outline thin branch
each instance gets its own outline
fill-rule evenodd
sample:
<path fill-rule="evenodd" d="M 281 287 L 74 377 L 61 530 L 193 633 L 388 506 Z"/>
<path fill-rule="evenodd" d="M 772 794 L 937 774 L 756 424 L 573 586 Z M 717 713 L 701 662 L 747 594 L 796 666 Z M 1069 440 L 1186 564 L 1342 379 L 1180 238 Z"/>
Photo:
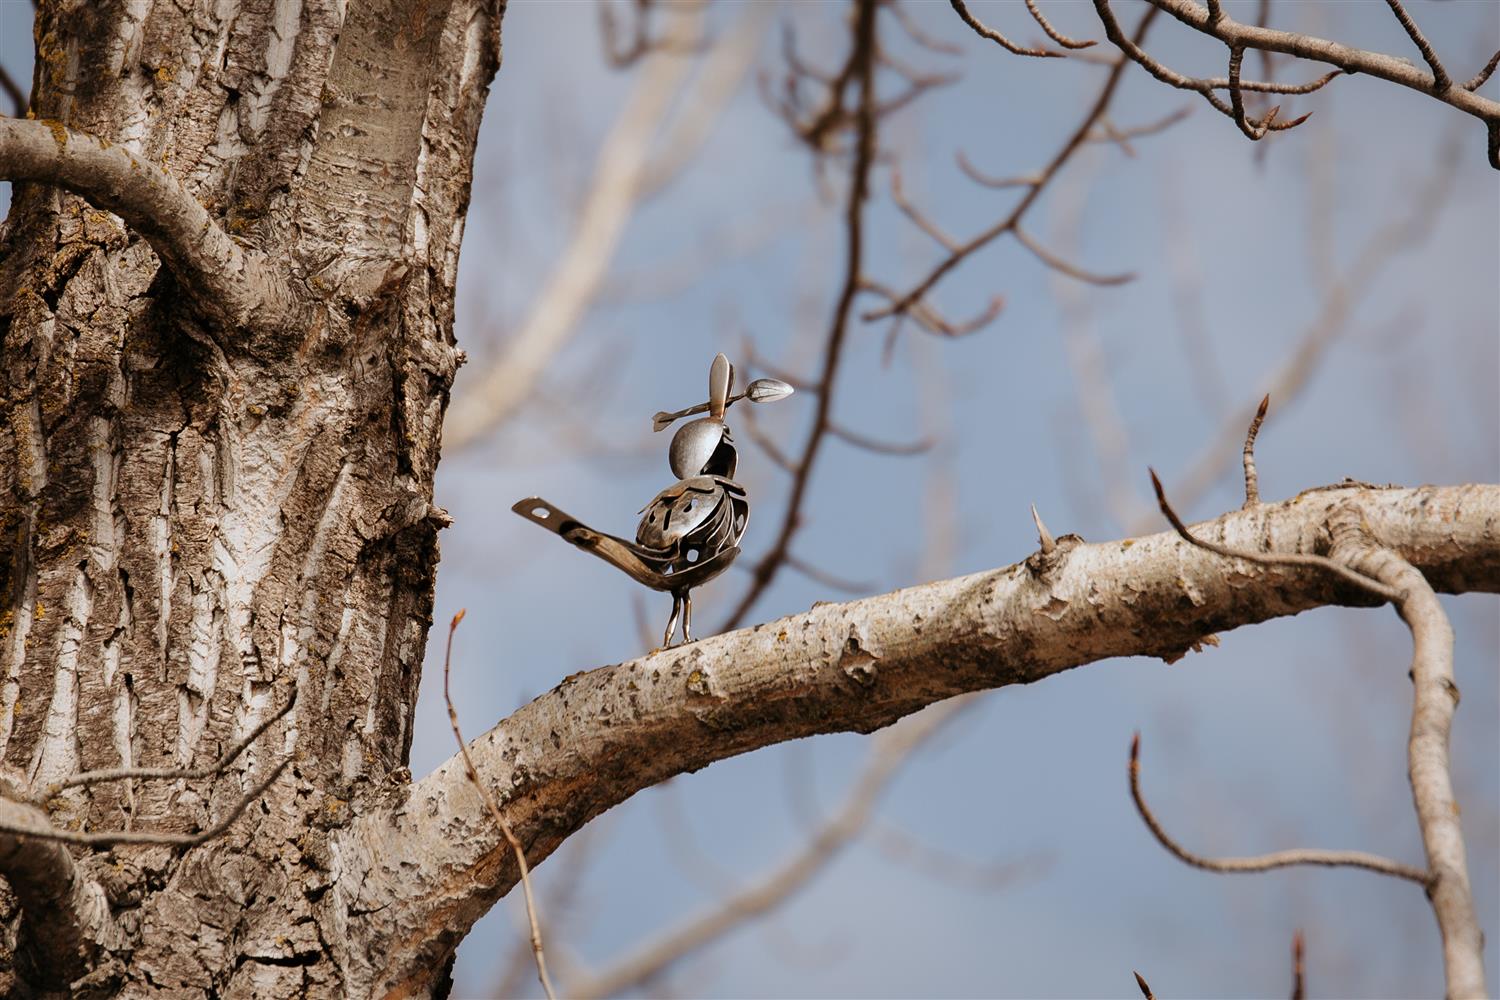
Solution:
<path fill-rule="evenodd" d="M 831 573 L 803 560 L 789 552 L 784 559 L 787 567 L 826 587 L 849 594 L 867 594 L 877 589 L 877 585 L 868 581 L 851 580 Z"/>
<path fill-rule="evenodd" d="M 1120 146 L 1123 153 L 1128 156 L 1134 156 L 1134 150 L 1129 144 L 1129 140 L 1157 134 L 1190 116 L 1192 109 L 1188 106 L 1183 106 L 1157 120 L 1139 125 L 1121 129 L 1114 126 L 1107 117 L 1102 117 L 1098 132 L 1089 136 L 1085 141 L 1092 142 L 1113 142 Z"/>
<path fill-rule="evenodd" d="M 1496 52 L 1479 72 L 1463 85 L 1464 90 L 1471 91 L 1476 90 L 1486 82 L 1500 64 L 1500 49 Z"/>
<path fill-rule="evenodd" d="M 1454 794 L 1449 755 L 1453 717 L 1460 698 L 1453 667 L 1453 634 L 1450 622 L 1428 578 L 1400 554 L 1372 539 L 1355 504 L 1337 507 L 1330 522 L 1334 541 L 1333 552 L 1400 594 L 1395 607 L 1412 634 L 1413 648 L 1410 675 L 1413 685 L 1412 719 L 1408 743 L 1408 771 L 1418 823 L 1431 876 L 1428 893 L 1443 943 L 1446 995 L 1452 998 L 1488 997 L 1485 983 L 1483 940 L 1470 887 L 1459 805 Z"/>
<path fill-rule="evenodd" d="M 1254 458 L 1254 445 L 1259 432 L 1268 410 L 1270 396 L 1268 392 L 1263 397 L 1249 426 L 1242 452 L 1242 457 L 1244 473 L 1245 497 L 1243 508 L 1248 509 L 1260 503 L 1260 496 L 1258 486 L 1258 475 Z"/>
<path fill-rule="evenodd" d="M 1232 102 L 1240 91 L 1251 91 L 1286 94 L 1305 94 L 1320 89 L 1339 75 L 1339 71 L 1331 72 L 1315 80 L 1299 85 L 1277 83 L 1270 81 L 1245 81 L 1238 78 L 1238 66 L 1233 57 L 1234 47 L 1231 43 L 1231 78 L 1192 78 L 1174 71 L 1148 55 L 1137 42 L 1126 37 L 1114 16 L 1109 0 L 1094 0 L 1095 8 L 1106 30 L 1107 37 L 1131 60 L 1143 67 L 1158 80 L 1176 88 L 1197 92 L 1216 110 L 1240 123 L 1244 120 L 1243 108 L 1237 115 L 1234 105 L 1218 97 L 1215 90 L 1230 89 Z M 1275 122 L 1268 119 L 1260 124 L 1265 130 L 1278 131 L 1292 128 L 1306 120 L 1308 115 L 1288 122 Z M 1215 24 L 1231 23 L 1227 17 L 1220 17 Z M 1153 9 L 1169 9 L 1153 1 Z"/>
<path fill-rule="evenodd" d="M 1025 47 L 1011 41 L 1001 33 L 983 24 L 969 11 L 963 0 L 950 0 L 950 4 L 960 17 L 972 30 L 983 38 L 991 40 L 1015 55 L 1043 58 L 1052 58 L 1065 57 L 1065 53 L 1038 47 Z"/>
<path fill-rule="evenodd" d="M 858 448 L 880 454 L 896 456 L 913 456 L 923 454 L 931 450 L 935 442 L 928 436 L 912 442 L 887 442 L 865 435 L 834 422 L 830 422 L 829 433 Z"/>
<path fill-rule="evenodd" d="M 49 785 L 43 792 L 41 798 L 45 800 L 70 787 L 130 779 L 157 780 L 197 780 L 213 777 L 223 772 L 253 743 L 276 722 L 285 716 L 296 704 L 297 695 L 294 688 L 286 703 L 279 709 L 256 726 L 217 760 L 203 768 L 128 768 L 106 769 L 83 772 Z"/>
<path fill-rule="evenodd" d="M 894 298 L 887 306 L 864 313 L 863 319 L 872 320 L 909 313 L 947 273 L 976 251 L 1016 228 L 1043 191 L 1061 168 L 1083 144 L 1109 106 L 1123 73 L 1126 62 L 1122 58 L 1113 65 L 1104 85 L 1083 120 L 1049 162 L 1027 185 L 1028 189 L 1012 211 L 1005 219 L 976 236 L 950 254 L 925 277 L 906 293 Z M 1154 7 L 1147 11 L 1135 33 L 1137 42 L 1144 37 L 1157 12 Z"/>
<path fill-rule="evenodd" d="M 1432 90 L 1436 94 L 1440 94 L 1451 87 L 1451 81 L 1433 48 L 1404 7 L 1400 0 L 1387 0 L 1389 7 L 1427 63 L 1433 74 Z"/>
<path fill-rule="evenodd" d="M 916 21 L 912 19 L 902 3 L 893 1 L 888 7 L 895 20 L 916 44 L 936 53 L 948 55 L 960 55 L 964 52 L 961 46 L 938 39 L 926 33 Z"/>
<path fill-rule="evenodd" d="M 1453 87 L 1434 56 L 1428 61 L 1432 74 L 1397 56 L 1363 50 L 1319 37 L 1236 22 L 1226 15 L 1214 20 L 1205 9 L 1192 0 L 1148 0 L 1152 4 L 1197 31 L 1215 38 L 1227 46 L 1281 53 L 1335 66 L 1344 73 L 1369 75 L 1426 94 L 1484 122 L 1488 132 L 1500 131 L 1500 102 L 1482 96 L 1464 87 Z M 1108 0 L 1094 0 L 1097 11 L 1106 24 L 1111 41 L 1163 82 L 1179 87 L 1186 78 L 1167 69 L 1137 49 L 1127 48 L 1117 29 L 1108 30 L 1112 17 L 1108 9 Z M 1425 56 L 1432 51 L 1413 24 L 1407 29 Z M 1224 113 L 1233 114 L 1219 99 L 1204 91 L 1204 96 Z M 1266 92 L 1298 93 L 1307 91 L 1289 91 L 1272 84 Z M 1491 165 L 1500 170 L 1500 157 L 1491 152 Z M 1251 83 L 1241 83 L 1244 90 L 1263 89 Z M 1400 18 L 1400 4 L 1388 0 Z M 1190 81 L 1190 90 L 1207 81 Z M 1279 123 L 1272 128 L 1279 128 L 1291 123 Z M 1321 86 L 1327 79 L 1314 83 Z"/>
<path fill-rule="evenodd" d="M 1150 476 L 1160 509 L 1181 538 L 1193 545 L 1222 556 L 1273 566 L 1315 566 L 1329 571 L 1349 583 L 1394 603 L 1402 600 L 1401 592 L 1337 560 L 1322 555 L 1297 553 L 1271 553 L 1231 548 L 1193 535 L 1167 501 L 1162 484 L 1155 471 L 1150 469 Z"/>
<path fill-rule="evenodd" d="M 268 776 L 259 782 L 247 793 L 216 823 L 204 830 L 194 834 L 178 834 L 136 831 L 71 832 L 54 828 L 38 829 L 26 825 L 0 821 L 0 833 L 14 834 L 33 839 L 57 842 L 95 848 L 105 848 L 123 845 L 156 845 L 176 847 L 193 847 L 221 836 L 239 817 L 250 804 L 258 799 L 293 761 L 292 756 L 286 756 L 272 769 Z"/>
<path fill-rule="evenodd" d="M 1018 225 L 1013 228 L 1013 234 L 1017 241 L 1048 267 L 1063 274 L 1086 283 L 1104 286 L 1115 286 L 1133 281 L 1137 276 L 1132 272 L 1125 272 L 1114 274 L 1101 274 L 1080 268 L 1048 250 Z"/>
<path fill-rule="evenodd" d="M 1139 764 L 1140 735 L 1138 731 L 1132 739 L 1128 772 L 1130 792 L 1138 812 L 1157 841 L 1173 855 L 1188 865 L 1209 871 L 1223 873 L 1257 873 L 1290 866 L 1309 865 L 1333 867 L 1355 867 L 1415 882 L 1425 887 L 1430 880 L 1427 872 L 1380 856 L 1364 852 L 1312 849 L 1292 849 L 1249 857 L 1211 858 L 1188 851 L 1170 836 L 1146 804 L 1140 789 Z"/>
<path fill-rule="evenodd" d="M 999 189 L 1023 186 L 1035 187 L 1042 182 L 1041 174 L 1034 174 L 1005 177 L 996 177 L 982 173 L 967 157 L 963 150 L 956 152 L 956 160 L 959 167 L 970 179 L 983 186 Z"/>
<path fill-rule="evenodd" d="M 957 699 L 917 716 L 878 740 L 857 782 L 836 814 L 811 835 L 802 851 L 757 883 L 714 906 L 710 912 L 693 917 L 658 940 L 641 947 L 631 955 L 569 993 L 577 1000 L 612 996 L 643 985 L 686 956 L 700 950 L 747 921 L 768 912 L 806 884 L 842 850 L 868 827 L 878 800 L 913 754 L 969 703 L 969 699 Z"/>
<path fill-rule="evenodd" d="M 60 187 L 120 216 L 126 224 L 144 236 L 192 299 L 198 310 L 234 332 L 249 329 L 278 333 L 286 330 L 295 318 L 293 294 L 285 275 L 260 253 L 240 245 L 219 226 L 193 194 L 176 179 L 123 146 L 113 145 L 55 121 L 0 118 L 0 180 L 37 182 Z"/>
<path fill-rule="evenodd" d="M 1097 44 L 1096 40 L 1077 40 L 1063 34 L 1054 27 L 1043 14 L 1034 0 L 1025 0 L 1027 8 L 1044 32 L 1054 41 L 1068 49 L 1079 50 L 1088 48 Z"/>
<path fill-rule="evenodd" d="M 1231 103 L 1234 118 L 1238 127 L 1245 136 L 1253 141 L 1259 141 L 1270 131 L 1280 110 L 1280 106 L 1273 106 L 1259 121 L 1253 122 L 1247 118 L 1244 103 L 1240 75 L 1245 49 L 1238 45 L 1230 48 L 1229 61 L 1229 76 Z"/>
<path fill-rule="evenodd" d="M 531 948 L 535 959 L 539 980 L 549 1000 L 555 1000 L 556 995 L 548 973 L 536 906 L 527 862 L 523 846 L 502 813 L 489 788 L 481 781 L 461 732 L 459 719 L 450 694 L 451 655 L 454 632 L 466 614 L 465 609 L 460 609 L 451 620 L 445 648 L 443 687 L 445 702 L 451 726 L 465 769 L 467 779 L 481 795 L 490 815 L 514 853 L 523 890 L 530 927 Z"/>
<path fill-rule="evenodd" d="M 841 76 L 858 81 L 859 96 L 854 116 L 857 136 L 845 217 L 846 241 L 845 275 L 827 338 L 816 398 L 814 421 L 796 467 L 784 517 L 776 540 L 755 567 L 751 585 L 719 630 L 731 629 L 741 622 L 771 582 L 790 551 L 790 544 L 801 522 L 801 509 L 819 450 L 828 431 L 832 408 L 832 393 L 855 300 L 861 289 L 864 254 L 864 212 L 877 150 L 877 120 L 874 78 L 877 47 L 877 0 L 860 0 L 853 18 L 851 52 Z"/>
<path fill-rule="evenodd" d="M 1401 212 L 1364 240 L 1360 253 L 1344 274 L 1328 279 L 1318 312 L 1303 331 L 1279 368 L 1262 382 L 1261 393 L 1275 396 L 1284 409 L 1310 382 L 1325 354 L 1347 327 L 1368 290 L 1400 252 L 1426 240 L 1450 196 L 1460 160 L 1460 148 L 1456 139 L 1444 142 L 1441 153 L 1424 183 L 1413 195 L 1406 184 L 1396 200 L 1401 206 Z M 1252 411 L 1248 405 L 1227 417 L 1190 464 L 1188 473 L 1174 486 L 1173 493 L 1184 506 L 1194 505 L 1224 474 Z M 1148 522 L 1130 523 L 1133 531 L 1148 530 Z M 1310 234 L 1317 238 L 1322 230 L 1314 224 Z"/>
<path fill-rule="evenodd" d="M 1138 988 L 1146 1000 L 1155 1000 L 1154 994 L 1148 983 L 1140 973 L 1132 971 Z"/>

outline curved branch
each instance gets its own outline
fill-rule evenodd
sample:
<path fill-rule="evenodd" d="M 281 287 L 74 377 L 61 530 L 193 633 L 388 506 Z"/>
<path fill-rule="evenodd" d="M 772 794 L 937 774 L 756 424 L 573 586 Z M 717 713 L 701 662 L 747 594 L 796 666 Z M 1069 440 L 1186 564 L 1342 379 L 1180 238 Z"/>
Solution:
<path fill-rule="evenodd" d="M 676 929 L 642 947 L 603 972 L 570 989 L 575 1000 L 610 997 L 645 984 L 683 958 L 703 948 L 745 922 L 771 910 L 801 888 L 867 828 L 880 797 L 912 755 L 965 705 L 955 700 L 897 730 L 876 745 L 865 768 L 838 812 L 815 832 L 801 850 L 765 878 L 713 906 L 709 912 L 691 917 Z"/>
<path fill-rule="evenodd" d="M 1332 604 L 1369 606 L 1369 595 L 1317 567 L 1241 564 L 1228 574 L 1219 558 L 1164 532 L 1123 544 L 1060 539 L 1044 568 L 1021 564 L 841 604 L 824 603 L 797 615 L 570 677 L 472 742 L 471 752 L 482 781 L 493 789 L 534 866 L 591 818 L 662 780 L 759 747 L 819 733 L 876 730 L 927 705 L 969 691 L 1030 682 L 1110 656 L 1176 657 L 1212 633 Z M 517 882 L 515 860 L 455 756 L 384 809 L 372 809 L 332 836 L 333 884 L 327 903 L 370 946 L 350 975 L 376 993 L 442 963 L 447 950 L 426 928 L 459 935 Z M 1327 543 L 1329 512 L 1345 503 L 1357 506 L 1375 539 L 1412 562 L 1438 590 L 1500 592 L 1500 485 L 1404 489 L 1348 485 L 1307 491 L 1288 501 L 1236 511 L 1195 530 L 1233 546 L 1316 552 Z"/>
<path fill-rule="evenodd" d="M 1132 739 L 1129 766 L 1129 784 L 1131 796 L 1138 812 L 1154 837 L 1169 853 L 1190 866 L 1218 873 L 1257 873 L 1290 866 L 1307 865 L 1334 867 L 1355 867 L 1411 881 L 1426 887 L 1430 880 L 1427 872 L 1380 856 L 1360 851 L 1299 848 L 1279 851 L 1250 857 L 1211 858 L 1188 851 L 1170 836 L 1146 804 L 1140 788 L 1139 765 L 1140 735 L 1138 731 Z"/>
<path fill-rule="evenodd" d="M 1332 521 L 1335 555 L 1400 592 L 1395 608 L 1412 633 L 1413 712 L 1408 745 L 1408 768 L 1418 822 L 1432 880 L 1428 892 L 1442 939 L 1448 998 L 1488 997 L 1484 976 L 1483 941 L 1470 887 L 1458 802 L 1454 796 L 1449 759 L 1450 728 L 1460 698 L 1453 671 L 1453 632 L 1429 578 L 1409 560 L 1365 531 L 1356 509 L 1336 509 Z"/>
<path fill-rule="evenodd" d="M 283 331 L 294 319 L 294 299 L 286 277 L 260 253 L 237 244 L 178 180 L 127 149 L 48 120 L 0 119 L 0 179 L 43 183 L 60 187 L 120 216 L 127 225 L 144 236 L 202 313 L 231 330 L 250 329 L 268 332 Z"/>
<path fill-rule="evenodd" d="M 1500 103 L 1462 87 L 1452 86 L 1445 71 L 1440 78 L 1403 59 L 1390 55 L 1356 48 L 1315 36 L 1238 23 L 1226 15 L 1214 18 L 1207 9 L 1190 0 L 1148 0 L 1152 5 L 1197 31 L 1215 38 L 1227 46 L 1281 53 L 1335 66 L 1346 73 L 1361 73 L 1391 82 L 1425 94 L 1481 120 L 1491 129 L 1500 127 Z M 1403 24 L 1426 57 L 1432 50 L 1406 17 Z M 1101 17 L 1107 14 L 1107 0 L 1094 0 Z M 1428 60 L 1433 69 L 1442 70 L 1434 55 Z M 1400 3 L 1391 3 L 1392 8 L 1400 14 Z M 1113 32 L 1110 41 L 1121 44 Z M 1246 82 L 1244 89 L 1254 89 Z M 1141 60 L 1133 53 L 1131 59 Z"/>

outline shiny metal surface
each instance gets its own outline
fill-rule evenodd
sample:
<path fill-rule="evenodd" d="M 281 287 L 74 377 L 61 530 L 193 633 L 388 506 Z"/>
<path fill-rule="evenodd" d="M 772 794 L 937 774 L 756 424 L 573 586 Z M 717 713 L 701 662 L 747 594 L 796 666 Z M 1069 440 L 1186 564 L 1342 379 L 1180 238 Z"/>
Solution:
<path fill-rule="evenodd" d="M 691 642 L 691 590 L 722 573 L 740 553 L 739 543 L 748 524 L 749 506 L 745 488 L 733 480 L 737 465 L 737 451 L 724 417 L 729 406 L 742 399 L 766 403 L 792 394 L 792 387 L 775 379 L 756 379 L 741 395 L 733 395 L 734 367 L 723 354 L 717 354 L 709 370 L 709 401 L 681 411 L 655 414 L 654 429 L 659 431 L 680 417 L 705 412 L 709 415 L 681 426 L 669 446 L 669 464 L 677 479 L 642 509 L 634 543 L 593 529 L 540 497 L 529 497 L 514 504 L 511 510 L 611 564 L 647 587 L 673 594 L 673 607 L 662 645 L 670 646 L 680 617 L 684 642 Z"/>
<path fill-rule="evenodd" d="M 722 422 L 711 417 L 706 417 L 683 425 L 674 435 L 669 450 L 669 464 L 672 471 L 680 480 L 702 474 L 725 436 L 726 428 Z"/>

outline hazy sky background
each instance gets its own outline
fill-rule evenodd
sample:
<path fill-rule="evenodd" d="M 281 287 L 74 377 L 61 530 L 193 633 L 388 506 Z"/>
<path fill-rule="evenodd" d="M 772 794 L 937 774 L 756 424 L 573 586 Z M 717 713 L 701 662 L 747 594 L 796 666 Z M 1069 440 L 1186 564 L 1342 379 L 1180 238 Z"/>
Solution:
<path fill-rule="evenodd" d="M 1124 154 L 1103 144 L 1078 157 L 1028 217 L 1029 231 L 1062 247 L 1073 205 L 1083 205 L 1076 260 L 1097 271 L 1137 271 L 1134 284 L 1067 289 L 1090 315 L 1128 444 L 1102 464 L 1085 419 L 1054 276 L 1011 240 L 981 252 L 945 278 L 934 299 L 959 318 L 1002 293 L 1009 304 L 996 324 L 966 339 L 939 342 L 908 328 L 883 364 L 884 323 L 851 329 L 834 409 L 841 424 L 896 442 L 937 434 L 942 446 L 916 459 L 867 454 L 834 439 L 824 446 L 794 548 L 802 559 L 879 591 L 1017 562 L 1036 547 L 1027 505 L 1035 502 L 1053 531 L 1102 541 L 1132 533 L 1116 516 L 1110 462 L 1127 469 L 1135 507 L 1149 516 L 1148 463 L 1172 485 L 1237 410 L 1252 404 L 1321 308 L 1324 265 L 1341 274 L 1439 168 L 1445 141 L 1460 145 L 1452 189 L 1427 238 L 1397 256 L 1355 302 L 1351 321 L 1293 400 L 1275 399 L 1258 447 L 1262 494 L 1273 501 L 1343 477 L 1408 484 L 1500 480 L 1500 234 L 1500 185 L 1485 161 L 1482 125 L 1434 101 L 1377 80 L 1351 77 L 1289 107 L 1314 119 L 1257 151 L 1225 117 L 1131 68 L 1112 117 L 1123 128 L 1189 106 L 1189 119 Z M 1436 924 L 1418 887 L 1361 872 L 1300 869 L 1231 878 L 1186 868 L 1157 845 L 1134 813 L 1124 781 L 1131 732 L 1143 731 L 1146 794 L 1179 840 L 1206 854 L 1247 854 L 1294 846 L 1360 848 L 1419 864 L 1422 854 L 1405 775 L 1409 638 L 1393 611 L 1328 609 L 1221 635 L 1221 645 L 1176 663 L 1116 659 L 989 695 L 912 761 L 883 803 L 880 822 L 976 866 L 1024 860 L 1024 874 L 1000 890 L 923 874 L 860 841 L 768 920 L 747 925 L 659 986 L 689 996 L 1132 996 L 1137 968 L 1162 996 L 1276 996 L 1289 990 L 1292 929 L 1306 929 L 1311 993 L 1348 996 L 1436 996 L 1443 988 Z M 637 509 L 667 483 L 666 436 L 650 434 L 650 414 L 700 401 L 708 362 L 719 349 L 743 363 L 743 340 L 791 371 L 814 371 L 842 272 L 841 193 L 822 198 L 807 155 L 747 85 L 680 182 L 641 208 L 614 263 L 615 292 L 597 303 L 523 415 L 479 446 L 444 458 L 436 499 L 450 511 L 411 769 L 420 776 L 453 752 L 440 693 L 442 625 L 463 606 L 454 683 L 471 737 L 568 674 L 644 653 L 633 601 L 658 636 L 670 603 L 509 513 L 512 501 L 537 493 L 601 529 L 631 535 Z M 593 4 L 512 1 L 504 21 L 504 59 L 484 121 L 460 281 L 457 337 L 472 359 L 454 387 L 457 398 L 520 320 L 567 238 L 599 144 L 635 76 L 603 65 Z M 852 734 L 801 741 L 726 761 L 644 793 L 602 818 L 537 870 L 539 891 L 585 864 L 577 903 L 548 946 L 595 970 L 722 896 L 689 859 L 698 853 L 741 885 L 776 866 L 808 838 L 795 789 L 810 787 L 825 815 L 837 809 L 870 744 Z M 929 33 L 963 46 L 958 58 L 923 53 L 884 27 L 904 60 L 963 79 L 914 103 L 881 136 L 902 165 L 906 192 L 946 229 L 963 238 L 1001 218 L 1019 195 L 977 187 L 953 163 L 957 149 L 993 175 L 1032 172 L 1050 157 L 1101 85 L 1104 69 L 1068 61 L 1020 59 L 974 37 L 942 2 L 907 4 Z M 1444 599 L 1454 621 L 1462 702 L 1454 729 L 1455 773 L 1492 986 L 1500 981 L 1500 690 L 1496 600 Z M 1275 4 L 1275 23 L 1418 59 L 1383 2 Z M 1457 79 L 1468 78 L 1500 42 L 1495 4 L 1417 2 L 1411 8 Z M 876 175 L 866 270 L 882 283 L 905 288 L 940 256 L 892 207 L 885 168 Z M 457 996 L 489 995 L 517 940 L 518 897 L 498 906 L 459 949 Z M 753 509 L 742 565 L 751 566 L 775 537 L 789 482 L 743 431 L 733 418 Z M 805 3 L 777 13 L 796 22 L 804 57 L 828 66 L 843 54 L 842 5 Z M 1223 50 L 1162 17 L 1147 47 L 1183 72 L 1222 74 Z M 750 616 L 765 621 L 846 596 L 785 570 Z M 1199 274 L 1209 375 L 1191 361 L 1192 338 L 1174 306 L 1174 275 Z M 805 441 L 813 400 L 804 394 L 758 411 L 762 426 L 790 453 Z M 29 76 L 29 2 L 0 0 L 0 59 Z M 695 594 L 698 633 L 711 633 L 750 579 L 737 569 Z M 1236 447 L 1217 489 L 1182 513 L 1205 520 L 1241 502 Z M 976 14 L 1025 42 L 1039 35 L 1020 4 L 971 4 Z M 1064 32 L 1101 38 L 1090 4 L 1043 0 Z M 774 25 L 757 62 L 776 80 L 782 68 Z M 1309 79 L 1314 68 L 1281 64 L 1280 78 Z M 722 30 L 740 11 L 727 3 L 711 19 Z M 1250 20 L 1254 5 L 1227 3 L 1231 15 Z"/>

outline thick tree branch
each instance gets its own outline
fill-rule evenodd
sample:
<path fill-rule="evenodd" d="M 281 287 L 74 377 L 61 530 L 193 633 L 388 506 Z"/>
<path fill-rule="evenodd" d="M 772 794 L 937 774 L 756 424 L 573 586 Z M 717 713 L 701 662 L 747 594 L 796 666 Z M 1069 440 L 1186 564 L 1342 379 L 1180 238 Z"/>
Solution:
<path fill-rule="evenodd" d="M 1409 777 L 1431 880 L 1428 891 L 1443 943 L 1447 996 L 1454 999 L 1488 997 L 1484 977 L 1483 940 L 1470 887 L 1459 807 L 1453 789 L 1449 760 L 1450 733 L 1459 695 L 1453 671 L 1453 631 L 1430 581 L 1413 562 L 1363 529 L 1357 510 L 1338 510 L 1332 524 L 1336 557 L 1349 561 L 1359 570 L 1400 591 L 1396 609 L 1412 633 L 1413 714 L 1408 744 Z"/>
<path fill-rule="evenodd" d="M 1107 657 L 1140 655 L 1176 658 L 1213 633 L 1330 604 L 1370 605 L 1370 595 L 1317 567 L 1234 563 L 1166 534 L 1094 545 L 1061 538 L 1050 557 L 844 604 L 822 604 L 805 613 L 571 677 L 473 742 L 470 750 L 483 781 L 496 792 L 532 864 L 539 863 L 587 820 L 660 780 L 774 743 L 823 732 L 873 731 L 934 702 L 973 690 L 1025 683 Z M 518 877 L 510 851 L 456 757 L 411 788 L 401 803 L 361 816 L 332 843 L 336 906 L 369 944 L 367 973 L 377 992 L 424 975 Z M 1359 510 L 1374 540 L 1410 561 L 1438 590 L 1500 592 L 1500 486 L 1389 488 L 1349 485 L 1308 491 L 1290 500 L 1228 514 L 1193 531 L 1230 547 L 1308 553 L 1327 551 L 1330 512 L 1342 504 Z"/>
<path fill-rule="evenodd" d="M 71 129 L 58 122 L 0 118 L 0 180 L 39 182 L 60 187 L 120 216 L 128 226 L 146 238 L 202 313 L 231 330 L 250 329 L 271 332 L 283 330 L 293 318 L 293 298 L 286 278 L 259 253 L 235 242 L 178 180 L 126 148 Z"/>

